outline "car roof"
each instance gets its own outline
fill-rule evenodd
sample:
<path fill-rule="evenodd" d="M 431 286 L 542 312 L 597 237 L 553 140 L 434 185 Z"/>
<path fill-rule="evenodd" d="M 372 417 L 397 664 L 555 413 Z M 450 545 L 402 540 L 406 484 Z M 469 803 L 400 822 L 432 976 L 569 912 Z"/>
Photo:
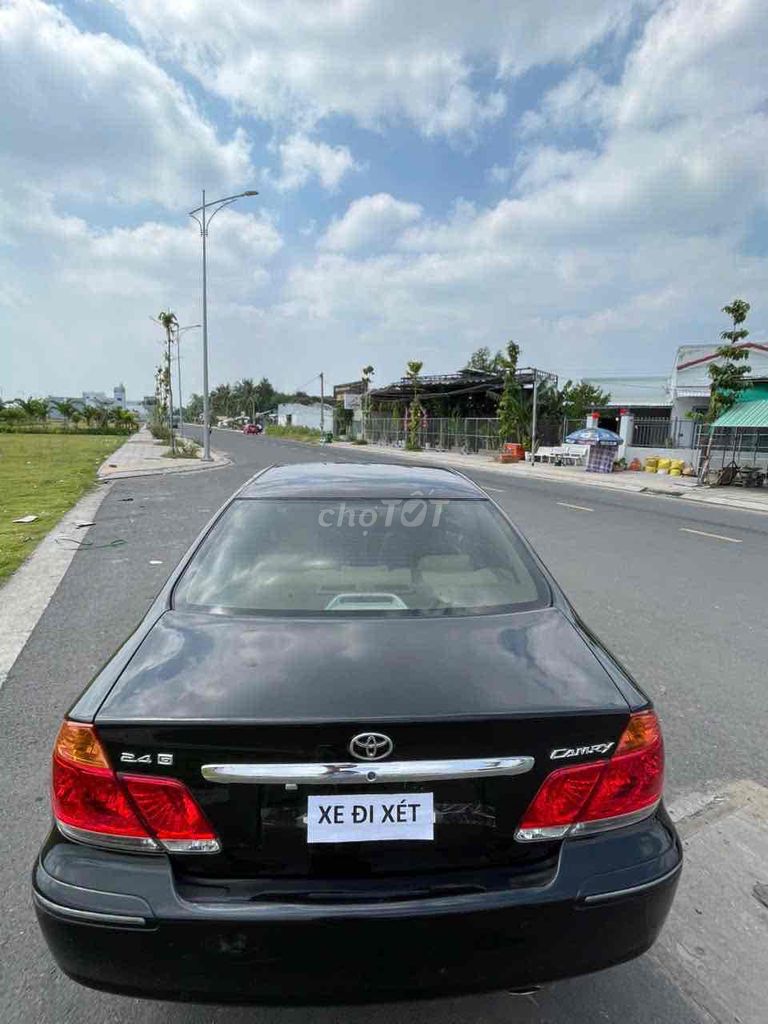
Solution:
<path fill-rule="evenodd" d="M 487 496 L 477 485 L 459 473 L 444 468 L 377 463 L 323 462 L 272 466 L 248 481 L 238 494 L 238 498 L 385 498 L 402 499 L 413 498 L 486 500 Z"/>

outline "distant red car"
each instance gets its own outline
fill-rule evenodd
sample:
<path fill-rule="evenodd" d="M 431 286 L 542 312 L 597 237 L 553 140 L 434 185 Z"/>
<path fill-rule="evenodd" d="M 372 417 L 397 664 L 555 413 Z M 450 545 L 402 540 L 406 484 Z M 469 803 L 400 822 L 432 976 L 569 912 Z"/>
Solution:
<path fill-rule="evenodd" d="M 253 424 L 249 423 L 244 425 L 243 430 L 243 434 L 255 434 L 257 435 L 261 433 L 263 428 L 260 424 Z"/>

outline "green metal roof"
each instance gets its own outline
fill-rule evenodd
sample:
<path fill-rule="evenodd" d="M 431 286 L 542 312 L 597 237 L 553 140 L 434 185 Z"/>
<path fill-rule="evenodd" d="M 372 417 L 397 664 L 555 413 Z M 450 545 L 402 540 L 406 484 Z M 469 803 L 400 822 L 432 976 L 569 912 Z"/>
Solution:
<path fill-rule="evenodd" d="M 742 391 L 739 395 L 738 402 L 750 402 L 768 400 L 768 386 L 760 383 Z"/>
<path fill-rule="evenodd" d="M 763 399 L 737 403 L 714 422 L 713 427 L 735 427 L 768 428 L 768 399 Z"/>

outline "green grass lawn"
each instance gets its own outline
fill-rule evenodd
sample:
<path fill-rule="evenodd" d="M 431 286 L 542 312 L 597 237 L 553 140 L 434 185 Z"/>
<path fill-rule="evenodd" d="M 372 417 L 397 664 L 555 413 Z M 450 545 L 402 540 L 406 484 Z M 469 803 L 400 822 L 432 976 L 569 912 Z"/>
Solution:
<path fill-rule="evenodd" d="M 95 482 L 97 469 L 104 459 L 125 442 L 126 436 L 19 434 L 0 434 L 0 581 L 6 579 L 33 550 L 41 539 Z M 13 519 L 30 514 L 41 517 L 31 524 L 15 524 Z"/>

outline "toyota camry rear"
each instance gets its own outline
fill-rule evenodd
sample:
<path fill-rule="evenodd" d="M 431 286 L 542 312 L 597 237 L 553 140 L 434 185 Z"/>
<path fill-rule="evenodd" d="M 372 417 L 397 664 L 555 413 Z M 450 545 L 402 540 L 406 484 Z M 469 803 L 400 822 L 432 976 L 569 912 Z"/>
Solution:
<path fill-rule="evenodd" d="M 52 783 L 53 827 L 34 868 L 33 895 L 40 924 L 58 964 L 73 978 L 93 987 L 153 998 L 252 1003 L 344 1003 L 528 987 L 626 962 L 651 946 L 669 910 L 681 868 L 681 846 L 662 804 L 664 757 L 660 725 L 648 698 L 582 623 L 532 550 L 489 496 L 463 476 L 443 470 L 392 466 L 315 464 L 269 468 L 234 496 L 195 542 L 138 628 L 72 707 L 54 744 Z"/>

